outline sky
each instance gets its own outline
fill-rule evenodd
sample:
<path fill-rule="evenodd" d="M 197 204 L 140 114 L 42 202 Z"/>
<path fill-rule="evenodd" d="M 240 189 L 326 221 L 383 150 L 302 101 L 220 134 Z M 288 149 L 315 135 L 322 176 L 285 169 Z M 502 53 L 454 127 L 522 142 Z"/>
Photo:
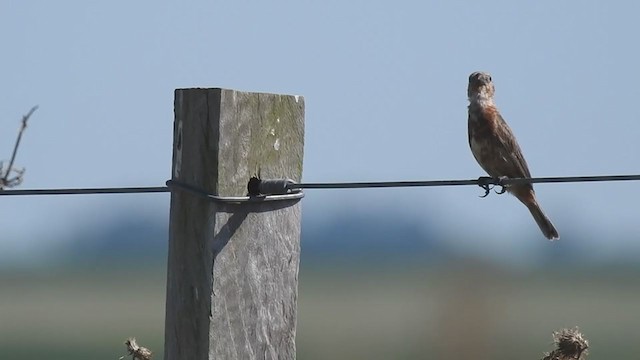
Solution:
<path fill-rule="evenodd" d="M 467 141 L 466 88 L 469 73 L 479 70 L 490 72 L 496 85 L 496 103 L 516 135 L 534 176 L 565 176 L 639 173 L 640 133 L 637 108 L 640 54 L 637 44 L 639 3 L 631 1 L 546 1 L 526 2 L 492 1 L 405 2 L 355 1 L 292 2 L 164 1 L 55 2 L 38 0 L 0 2 L 0 41 L 3 53 L 0 69 L 0 158 L 9 159 L 21 115 L 37 104 L 15 163 L 26 168 L 23 188 L 161 186 L 170 177 L 174 89 L 186 87 L 216 87 L 304 96 L 306 106 L 304 182 L 454 179 L 472 179 L 484 175 L 470 153 Z M 405 213 L 451 229 L 450 246 L 484 252 L 526 253 L 531 247 L 546 245 L 524 206 L 505 195 L 478 199 L 482 189 L 472 187 L 443 187 L 421 189 L 309 191 L 302 207 L 318 218 L 340 211 L 384 211 Z M 168 194 L 46 197 L 0 197 L 0 251 L 4 257 L 25 257 L 45 253 L 58 246 L 52 240 L 86 227 L 102 226 L 124 210 L 154 216 L 168 213 Z M 621 183 L 537 184 L 538 200 L 561 233 L 561 241 L 582 242 L 597 256 L 638 252 L 640 182 Z M 563 229 L 572 229 L 573 236 L 563 237 Z"/>

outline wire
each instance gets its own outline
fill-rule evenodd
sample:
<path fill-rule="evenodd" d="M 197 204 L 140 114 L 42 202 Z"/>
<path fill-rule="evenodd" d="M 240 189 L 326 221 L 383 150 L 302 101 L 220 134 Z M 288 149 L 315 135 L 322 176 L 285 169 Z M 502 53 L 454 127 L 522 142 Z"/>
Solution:
<path fill-rule="evenodd" d="M 478 179 L 464 180 L 444 180 L 422 181 L 401 181 L 379 182 L 352 182 L 330 183 L 294 183 L 287 186 L 290 190 L 301 189 L 336 189 L 359 188 L 409 187 L 449 186 L 476 185 L 476 186 L 491 185 L 505 186 L 508 185 L 532 183 L 555 183 L 578 182 L 626 181 L 640 180 L 640 174 L 636 175 L 616 175 L 594 176 L 554 177 L 522 178 L 508 178 L 496 179 L 488 177 L 482 177 Z"/>
<path fill-rule="evenodd" d="M 153 193 L 168 192 L 170 191 L 168 187 L 124 187 L 120 188 L 75 188 L 53 189 L 35 189 L 13 190 L 0 190 L 0 196 L 7 195 L 77 195 L 100 194 L 123 194 L 146 193 Z"/>
<path fill-rule="evenodd" d="M 473 180 L 444 180 L 422 181 L 400 181 L 378 182 L 351 182 L 329 183 L 296 183 L 290 184 L 286 187 L 291 190 L 304 189 L 336 189 L 359 188 L 378 188 L 401 187 L 417 187 L 440 186 L 472 185 L 478 185 L 478 179 Z"/>
<path fill-rule="evenodd" d="M 640 181 L 640 174 L 637 175 L 615 175 L 593 176 L 555 177 L 523 178 L 506 178 L 498 179 L 483 177 L 477 179 L 461 180 L 404 181 L 374 182 L 346 182 L 324 183 L 303 183 L 287 182 L 285 187 L 289 190 L 312 189 L 333 189 L 366 188 L 413 187 L 452 186 L 474 185 L 484 187 L 488 185 L 504 186 L 508 185 L 530 183 L 565 183 L 588 182 L 629 181 Z M 43 189 L 5 190 L 0 190 L 0 196 L 19 195 L 77 195 L 100 194 L 122 194 L 145 193 L 161 193 L 172 192 L 168 186 L 162 187 L 132 187 L 98 188 L 77 188 Z"/>

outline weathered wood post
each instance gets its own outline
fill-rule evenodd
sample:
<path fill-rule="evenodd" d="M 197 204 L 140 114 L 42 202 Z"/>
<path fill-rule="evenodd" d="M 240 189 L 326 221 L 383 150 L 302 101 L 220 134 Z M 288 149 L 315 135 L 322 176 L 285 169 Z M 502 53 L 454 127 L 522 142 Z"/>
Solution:
<path fill-rule="evenodd" d="M 171 195 L 165 334 L 165 360 L 254 359 L 295 359 L 295 345 L 297 288 L 300 245 L 300 203 L 295 200 L 234 205 L 218 203 L 175 188 Z M 302 170 L 304 123 L 304 99 L 297 96 L 241 92 L 232 90 L 214 88 L 210 89 L 179 89 L 175 91 L 175 112 L 172 178 L 210 193 L 222 196 L 246 196 L 248 179 L 260 171 L 263 178 L 290 178 L 299 182 Z"/>

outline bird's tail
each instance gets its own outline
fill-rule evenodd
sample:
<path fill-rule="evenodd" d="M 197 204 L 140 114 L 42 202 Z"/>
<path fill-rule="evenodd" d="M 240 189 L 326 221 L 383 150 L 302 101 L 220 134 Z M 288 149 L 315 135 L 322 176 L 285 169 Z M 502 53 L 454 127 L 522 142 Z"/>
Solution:
<path fill-rule="evenodd" d="M 559 234 L 557 230 L 538 204 L 535 200 L 529 201 L 525 203 L 542 232 L 546 238 L 550 240 L 554 240 L 559 239 Z"/>

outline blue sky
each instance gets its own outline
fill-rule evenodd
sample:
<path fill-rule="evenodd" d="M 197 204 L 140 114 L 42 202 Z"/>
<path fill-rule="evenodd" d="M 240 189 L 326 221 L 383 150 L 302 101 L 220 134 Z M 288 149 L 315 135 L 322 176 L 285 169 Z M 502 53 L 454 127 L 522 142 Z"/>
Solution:
<path fill-rule="evenodd" d="M 6 1 L 0 4 L 0 37 L 3 49 L 0 96 L 0 156 L 8 159 L 20 118 L 32 105 L 39 104 L 24 138 L 16 164 L 27 167 L 24 188 L 116 186 L 159 186 L 170 176 L 174 88 L 187 87 L 218 87 L 306 96 L 305 181 L 355 181 L 475 178 L 483 174 L 468 149 L 466 129 L 466 88 L 468 75 L 475 70 L 491 71 L 496 87 L 497 104 L 518 138 L 534 176 L 621 174 L 639 173 L 640 133 L 637 108 L 640 54 L 637 46 L 638 2 L 558 1 L 514 2 L 503 1 L 397 2 L 362 1 L 286 2 L 148 1 L 58 2 L 42 1 Z M 441 223 L 443 228 L 451 228 L 451 246 L 491 252 L 496 248 L 525 254 L 535 240 L 545 245 L 526 209 L 514 199 L 500 195 L 478 200 L 481 190 L 473 187 L 310 192 L 303 205 L 319 217 L 334 211 L 371 211 L 372 205 Z M 135 196 L 1 197 L 0 250 L 5 256 L 29 256 L 57 247 L 49 239 L 89 226 L 100 226 L 124 209 L 153 215 L 168 213 L 168 194 Z M 537 185 L 538 200 L 560 231 L 561 241 L 584 242 L 596 254 L 620 254 L 640 248 L 632 239 L 639 233 L 640 183 L 621 183 Z M 562 237 L 565 229 L 578 229 L 580 237 Z"/>

